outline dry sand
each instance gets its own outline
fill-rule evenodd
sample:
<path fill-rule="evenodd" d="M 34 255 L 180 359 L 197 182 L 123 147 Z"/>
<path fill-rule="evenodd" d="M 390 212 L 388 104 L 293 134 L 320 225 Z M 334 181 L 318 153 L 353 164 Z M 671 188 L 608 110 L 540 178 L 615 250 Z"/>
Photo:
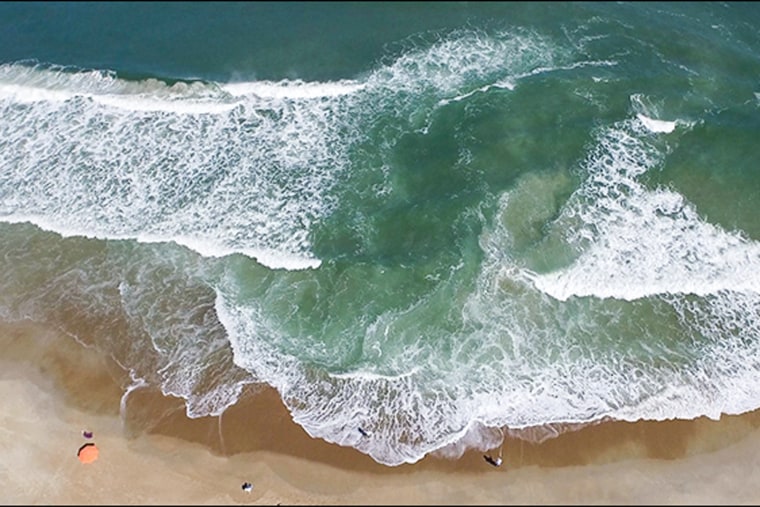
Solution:
<path fill-rule="evenodd" d="M 187 419 L 180 400 L 168 399 L 149 389 L 137 390 L 128 397 L 126 421 L 118 416 L 124 378 L 118 368 L 67 338 L 52 337 L 51 331 L 30 325 L 0 326 L 0 501 L 5 504 L 289 504 L 375 505 L 400 504 L 760 504 L 760 412 L 724 417 L 719 421 L 609 422 L 571 432 L 537 445 L 509 438 L 504 446 L 504 465 L 498 469 L 485 464 L 480 452 L 469 452 L 457 461 L 428 457 L 413 465 L 386 467 L 355 450 L 312 439 L 294 423 L 274 392 L 266 391 L 247 396 L 220 418 Z M 81 464 L 75 455 L 78 448 L 89 440 L 100 448 L 100 458 L 92 464 Z M 240 487 L 246 480 L 254 485 L 249 494 Z M 83 429 L 95 433 L 91 440 L 83 438 Z"/>

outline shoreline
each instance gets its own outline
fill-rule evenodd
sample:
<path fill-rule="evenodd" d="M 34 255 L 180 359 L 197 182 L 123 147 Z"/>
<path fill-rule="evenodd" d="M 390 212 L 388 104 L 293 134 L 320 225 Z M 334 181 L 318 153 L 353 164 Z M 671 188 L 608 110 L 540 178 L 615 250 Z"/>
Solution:
<path fill-rule="evenodd" d="M 137 389 L 126 399 L 128 419 L 121 421 L 118 408 L 123 394 L 115 367 L 70 339 L 48 339 L 50 331 L 26 324 L 0 326 L 0 400 L 0 447 L 8 458 L 0 470 L 8 503 L 61 503 L 324 504 L 684 503 L 760 503 L 760 494 L 753 486 L 760 476 L 760 411 L 714 419 L 624 422 L 610 421 L 570 431 L 536 445 L 507 435 L 500 469 L 485 464 L 480 451 L 468 451 L 456 461 L 429 455 L 416 463 L 387 467 L 354 449 L 311 438 L 291 417 L 273 389 L 247 393 L 220 417 L 186 418 L 183 400 L 164 397 L 157 389 Z M 101 456 L 94 464 L 82 465 L 75 457 L 85 428 L 93 432 Z M 246 480 L 255 486 L 249 494 L 240 489 Z"/>

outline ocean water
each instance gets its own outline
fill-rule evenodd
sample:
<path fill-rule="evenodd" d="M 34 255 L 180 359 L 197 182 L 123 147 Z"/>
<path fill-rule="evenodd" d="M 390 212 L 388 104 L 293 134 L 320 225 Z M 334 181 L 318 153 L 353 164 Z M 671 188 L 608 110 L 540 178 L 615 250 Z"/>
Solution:
<path fill-rule="evenodd" d="M 189 417 L 221 415 L 249 385 L 275 387 L 296 422 L 315 438 L 358 449 L 388 467 L 415 462 L 429 454 L 457 458 L 467 449 L 498 446 L 505 430 L 536 442 L 573 427 L 605 420 L 659 420 L 744 413 L 760 406 L 760 7 L 754 3 L 683 2 L 585 3 L 396 2 L 104 3 L 2 2 L 0 6 L 0 318 L 7 322 L 31 320 L 65 331 L 68 336 L 113 358 L 130 375 L 122 403 L 134 390 L 148 385 L 185 400 Z"/>

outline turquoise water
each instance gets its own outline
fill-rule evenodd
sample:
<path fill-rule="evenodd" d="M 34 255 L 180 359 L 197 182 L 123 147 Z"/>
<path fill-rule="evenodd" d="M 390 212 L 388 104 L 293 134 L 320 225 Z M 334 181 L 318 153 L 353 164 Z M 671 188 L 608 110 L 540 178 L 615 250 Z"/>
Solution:
<path fill-rule="evenodd" d="M 760 408 L 760 222 L 756 211 L 760 198 L 760 9 L 753 3 L 297 3 L 6 3 L 0 4 L 0 313 L 5 322 L 29 319 L 54 326 L 113 358 L 133 379 L 124 395 L 147 384 L 184 399 L 191 418 L 221 414 L 249 384 L 274 386 L 296 421 L 313 437 L 356 448 L 389 467 L 417 461 L 428 454 L 457 458 L 467 448 L 488 449 L 501 441 L 500 427 L 535 442 L 553 436 L 559 428 L 611 418 L 633 421 L 736 414 Z"/>

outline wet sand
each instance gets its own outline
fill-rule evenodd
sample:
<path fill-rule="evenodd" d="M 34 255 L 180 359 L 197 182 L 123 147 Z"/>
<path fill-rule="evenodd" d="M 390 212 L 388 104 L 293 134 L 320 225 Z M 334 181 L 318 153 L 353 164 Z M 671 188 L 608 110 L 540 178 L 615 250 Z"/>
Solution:
<path fill-rule="evenodd" d="M 126 419 L 119 417 L 125 374 L 115 365 L 73 341 L 36 325 L 0 325 L 0 454 L 0 496 L 5 504 L 357 504 L 760 504 L 760 411 L 713 420 L 646 422 L 606 422 L 564 434 L 536 445 L 508 437 L 503 449 L 504 463 L 499 469 L 486 464 L 480 452 L 472 451 L 455 461 L 430 456 L 415 464 L 387 468 L 355 450 L 313 439 L 296 425 L 274 391 L 249 392 L 221 417 L 186 418 L 182 401 L 164 397 L 150 388 L 133 391 L 126 400 Z M 80 464 L 75 452 L 85 442 L 94 442 L 100 450 L 99 459 L 91 464 Z M 251 493 L 241 490 L 244 481 L 254 484 Z M 94 432 L 91 441 L 82 436 L 83 429 Z"/>

